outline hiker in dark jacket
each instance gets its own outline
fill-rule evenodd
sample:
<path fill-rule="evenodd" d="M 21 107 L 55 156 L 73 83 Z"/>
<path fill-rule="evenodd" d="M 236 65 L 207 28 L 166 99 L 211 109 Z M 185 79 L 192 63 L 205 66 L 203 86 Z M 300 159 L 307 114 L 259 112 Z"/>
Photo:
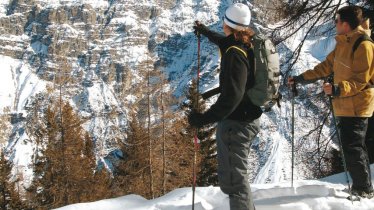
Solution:
<path fill-rule="evenodd" d="M 370 30 L 366 30 L 359 24 L 362 24 L 362 12 L 360 8 L 355 6 L 347 6 L 338 10 L 336 20 L 336 26 L 337 34 L 336 39 L 337 43 L 335 49 L 327 56 L 326 60 L 316 66 L 313 70 L 309 70 L 298 76 L 288 78 L 288 83 L 291 85 L 295 83 L 308 83 L 334 75 L 333 84 L 326 83 L 322 86 L 326 95 L 333 96 L 333 101 L 334 115 L 338 118 L 343 150 L 348 170 L 352 178 L 353 183 L 352 188 L 352 194 L 370 198 L 373 197 L 373 187 L 371 181 L 370 169 L 368 166 L 368 156 L 365 144 L 365 137 L 368 125 L 368 118 L 372 116 L 374 109 L 374 45 L 370 40 L 362 41 L 354 50 L 354 46 L 357 40 L 370 34 Z"/>
<path fill-rule="evenodd" d="M 229 195 L 230 210 L 251 210 L 255 209 L 249 184 L 248 156 L 252 141 L 259 131 L 259 123 L 258 119 L 262 113 L 261 108 L 252 104 L 249 98 L 245 95 L 247 89 L 254 85 L 254 73 L 251 66 L 254 61 L 254 56 L 250 41 L 254 33 L 249 27 L 251 16 L 248 6 L 240 3 L 236 3 L 227 9 L 223 20 L 223 30 L 226 36 L 212 31 L 198 21 L 194 27 L 196 32 L 208 37 L 208 39 L 219 47 L 221 55 L 221 71 L 219 77 L 219 88 L 210 91 L 202 96 L 206 98 L 216 93 L 220 93 L 216 103 L 211 106 L 205 113 L 192 112 L 188 117 L 191 126 L 198 127 L 211 123 L 218 122 L 216 136 L 217 140 L 218 170 L 218 175 L 220 187 L 223 192 Z"/>

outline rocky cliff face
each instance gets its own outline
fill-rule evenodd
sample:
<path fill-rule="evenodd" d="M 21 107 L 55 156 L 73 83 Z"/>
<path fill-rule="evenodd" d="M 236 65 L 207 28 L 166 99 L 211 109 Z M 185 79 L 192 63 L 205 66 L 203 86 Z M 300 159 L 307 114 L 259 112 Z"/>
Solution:
<path fill-rule="evenodd" d="M 192 31 L 193 22 L 198 19 L 214 30 L 221 30 L 222 23 L 220 19 L 225 9 L 233 1 L 204 0 L 58 0 L 3 0 L 0 5 L 0 111 L 11 122 L 5 126 L 7 131 L 0 135 L 6 136 L 7 143 L 0 141 L 6 147 L 7 155 L 15 163 L 14 174 L 23 178 L 26 188 L 33 174 L 31 165 L 33 156 L 37 150 L 30 129 L 34 124 L 32 113 L 37 103 L 42 109 L 49 102 L 43 94 L 47 93 L 58 96 L 61 92 L 63 99 L 70 102 L 82 119 L 86 120 L 85 129 L 92 135 L 99 163 L 111 168 L 111 162 L 120 154 L 116 152 L 117 141 L 125 141 L 130 114 L 134 112 L 142 113 L 142 108 L 137 105 L 143 103 L 147 95 L 146 81 L 147 70 L 151 71 L 153 76 L 164 75 L 168 82 L 161 88 L 177 97 L 183 96 L 187 86 L 196 73 L 197 59 L 197 41 Z M 281 109 L 274 108 L 274 112 L 264 114 L 261 120 L 262 131 L 254 141 L 250 159 L 252 180 L 258 183 L 283 181 L 290 179 L 290 103 L 285 100 Z M 201 56 L 201 92 L 217 85 L 218 80 L 217 73 L 219 58 L 217 48 L 203 38 Z M 310 129 L 310 116 L 314 113 L 298 105 L 297 115 L 302 114 L 303 119 L 297 122 L 298 133 L 296 139 L 301 136 L 303 131 Z M 298 70 L 310 67 L 318 61 L 307 52 L 302 55 L 306 65 Z M 298 178 L 306 177 L 301 157 L 298 161 Z M 281 47 L 283 61 L 292 48 L 292 43 Z M 156 92 L 151 95 L 155 105 L 158 97 Z M 310 144 L 304 141 L 298 144 L 297 148 Z M 152 112 L 155 117 L 158 107 L 154 106 Z M 155 77 L 152 83 L 158 83 Z M 322 130 L 328 136 L 329 131 Z"/>
<path fill-rule="evenodd" d="M 98 160 L 110 167 L 110 157 L 115 154 L 118 140 L 125 141 L 130 112 L 142 112 L 134 105 L 146 98 L 145 77 L 147 71 L 160 72 L 171 82 L 162 88 L 177 96 L 182 95 L 196 68 L 196 40 L 192 32 L 193 21 L 198 18 L 208 24 L 218 20 L 220 8 L 228 3 L 214 0 L 185 0 L 175 1 L 169 0 L 141 1 L 125 0 L 69 0 L 63 1 L 35 0 L 9 0 L 0 3 L 0 50 L 1 70 L 4 74 L 3 81 L 8 81 L 9 85 L 0 92 L 1 110 L 7 107 L 11 110 L 2 113 L 11 116 L 11 126 L 7 128 L 11 133 L 7 146 L 7 152 L 17 167 L 15 174 L 19 174 L 21 169 L 25 180 L 32 177 L 31 159 L 36 150 L 32 135 L 28 132 L 33 125 L 31 113 L 36 104 L 44 104 L 49 103 L 42 94 L 47 92 L 53 95 L 59 95 L 61 90 L 63 100 L 69 101 L 82 118 L 86 120 L 85 127 L 91 134 L 96 145 Z M 216 56 L 205 53 L 203 57 L 203 66 L 208 64 L 207 72 L 214 70 L 217 66 L 211 65 L 206 61 L 207 57 Z M 205 49 L 213 49 L 207 45 Z M 213 85 L 217 82 L 209 81 Z"/>

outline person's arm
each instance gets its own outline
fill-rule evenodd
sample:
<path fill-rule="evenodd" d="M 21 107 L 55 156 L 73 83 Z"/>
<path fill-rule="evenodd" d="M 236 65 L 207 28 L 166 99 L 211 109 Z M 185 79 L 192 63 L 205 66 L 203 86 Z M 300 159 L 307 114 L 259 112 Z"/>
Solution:
<path fill-rule="evenodd" d="M 334 91 L 333 95 L 341 97 L 347 97 L 355 95 L 364 89 L 370 82 L 371 78 L 373 78 L 374 74 L 373 68 L 374 46 L 371 42 L 367 41 L 361 43 L 354 53 L 352 68 L 354 74 L 351 78 L 342 81 L 338 84 L 334 84 Z"/>
<path fill-rule="evenodd" d="M 204 117 L 206 117 L 208 122 L 211 123 L 219 121 L 224 119 L 230 115 L 237 107 L 240 103 L 245 93 L 246 87 L 247 76 L 247 72 L 246 57 L 242 53 L 234 49 L 230 49 L 225 55 L 224 61 L 222 69 L 223 76 L 223 80 L 220 87 L 221 93 L 217 100 L 215 104 L 212 105 L 208 111 L 204 113 Z"/>
<path fill-rule="evenodd" d="M 322 62 L 316 66 L 315 67 L 313 70 L 308 70 L 300 75 L 294 77 L 294 81 L 298 83 L 311 83 L 323 78 L 327 77 L 333 73 L 333 66 L 335 55 L 335 50 L 334 50 L 326 57 L 325 61 Z"/>
<path fill-rule="evenodd" d="M 194 30 L 195 28 L 195 33 L 197 32 L 201 34 L 202 35 L 206 36 L 210 41 L 217 45 L 219 45 L 220 41 L 224 38 L 226 37 L 222 34 L 211 30 L 206 26 L 205 25 L 200 23 L 201 22 L 196 21 L 195 23 Z"/>
<path fill-rule="evenodd" d="M 222 39 L 226 38 L 225 37 L 223 34 L 213 31 L 209 31 L 206 35 L 209 40 L 215 44 L 219 46 Z"/>

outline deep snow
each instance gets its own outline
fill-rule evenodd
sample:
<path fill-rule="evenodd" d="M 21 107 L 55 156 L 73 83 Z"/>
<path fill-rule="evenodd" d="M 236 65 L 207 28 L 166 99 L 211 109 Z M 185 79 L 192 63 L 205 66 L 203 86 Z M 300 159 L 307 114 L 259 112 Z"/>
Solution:
<path fill-rule="evenodd" d="M 304 180 L 295 182 L 293 189 L 288 182 L 269 184 L 256 184 L 252 185 L 253 197 L 257 210 L 374 210 L 374 199 L 363 199 L 359 202 L 351 202 L 345 198 L 349 195 L 343 191 L 346 187 L 345 174 L 342 173 L 319 180 Z M 153 200 L 149 200 L 137 195 L 129 195 L 117 198 L 104 200 L 91 203 L 84 203 L 71 205 L 58 209 L 61 210 L 158 210 L 187 210 L 191 209 L 192 192 L 191 188 L 177 189 L 159 198 Z M 199 187 L 196 189 L 195 206 L 195 210 L 229 210 L 228 196 L 222 193 L 219 187 L 212 187 Z M 372 165 L 371 170 L 374 174 L 374 165 Z"/>

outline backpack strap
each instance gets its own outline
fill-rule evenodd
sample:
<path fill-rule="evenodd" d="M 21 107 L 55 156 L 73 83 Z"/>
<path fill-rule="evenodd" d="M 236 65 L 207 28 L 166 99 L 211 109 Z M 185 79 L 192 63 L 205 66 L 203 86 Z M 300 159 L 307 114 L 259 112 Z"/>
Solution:
<path fill-rule="evenodd" d="M 254 55 L 253 48 L 250 48 L 250 51 L 246 52 L 246 51 L 237 46 L 229 46 L 225 52 L 226 53 L 231 49 L 235 49 L 239 51 L 248 59 L 248 55 L 250 59 L 249 60 L 250 70 L 248 75 L 246 88 L 248 89 L 254 85 L 255 83 L 254 79 L 256 70 L 255 56 Z"/>
<path fill-rule="evenodd" d="M 360 44 L 364 41 L 372 41 L 370 42 L 374 43 L 372 39 L 366 34 L 364 34 L 360 36 L 355 42 L 352 48 L 352 52 L 354 53 L 357 49 Z"/>
<path fill-rule="evenodd" d="M 236 46 L 231 46 L 226 50 L 225 54 L 226 53 L 231 49 L 234 48 L 238 50 L 243 53 L 246 58 L 248 58 L 247 53 L 248 52 L 246 52 L 242 49 Z"/>
<path fill-rule="evenodd" d="M 353 54 L 357 49 L 360 44 L 364 41 L 369 41 L 373 43 L 374 43 L 374 42 L 371 38 L 371 37 L 366 34 L 364 34 L 360 36 L 356 41 L 353 46 L 352 50 Z M 368 82 L 372 84 L 367 86 L 369 87 L 367 88 L 374 88 L 374 84 L 373 80 L 371 80 Z"/>

